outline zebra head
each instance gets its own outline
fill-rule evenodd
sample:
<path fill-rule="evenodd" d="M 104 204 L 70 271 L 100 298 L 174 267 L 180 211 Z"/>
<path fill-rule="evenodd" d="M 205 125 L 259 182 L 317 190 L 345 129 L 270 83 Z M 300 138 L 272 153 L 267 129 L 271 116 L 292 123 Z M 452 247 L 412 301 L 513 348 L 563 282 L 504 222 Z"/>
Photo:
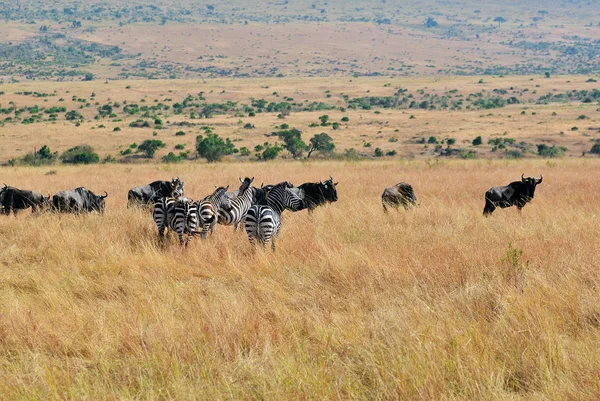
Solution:
<path fill-rule="evenodd" d="M 298 211 L 304 209 L 305 207 L 304 201 L 294 192 L 289 189 L 294 188 L 293 184 L 286 181 L 274 186 L 267 194 L 266 203 L 280 213 L 284 210 Z"/>
<path fill-rule="evenodd" d="M 217 209 L 231 210 L 231 199 L 226 194 L 229 188 L 229 186 L 225 187 L 216 187 L 214 193 L 205 199 L 212 202 Z"/>

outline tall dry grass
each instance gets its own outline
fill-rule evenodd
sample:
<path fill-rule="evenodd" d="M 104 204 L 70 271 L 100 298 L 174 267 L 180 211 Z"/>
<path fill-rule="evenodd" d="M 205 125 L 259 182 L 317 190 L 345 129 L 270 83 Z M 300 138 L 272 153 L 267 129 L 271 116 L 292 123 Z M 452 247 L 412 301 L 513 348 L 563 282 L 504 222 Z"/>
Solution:
<path fill-rule="evenodd" d="M 110 194 L 105 216 L 25 215 L 0 219 L 0 399 L 455 399 L 597 399 L 600 395 L 600 256 L 598 160 L 563 160 L 555 162 L 408 162 L 229 164 L 222 165 L 61 167 L 48 176 L 48 169 L 1 169 L 2 182 L 52 192 L 81 185 Z M 252 252 L 244 234 L 219 226 L 213 239 L 195 241 L 182 251 L 174 237 L 167 248 L 159 246 L 150 214 L 125 208 L 127 188 L 157 179 L 179 175 L 185 180 L 187 193 L 196 198 L 209 193 L 213 185 L 236 184 L 238 176 L 256 176 L 256 183 L 291 179 L 295 184 L 331 175 L 339 182 L 339 201 L 312 214 L 286 212 L 277 252 Z M 522 175 L 545 174 L 534 200 L 519 215 L 515 209 L 497 210 L 491 218 L 483 219 L 483 193 L 491 186 L 516 180 Z M 379 197 L 383 188 L 399 181 L 412 182 L 421 205 L 416 209 L 383 215 Z"/>

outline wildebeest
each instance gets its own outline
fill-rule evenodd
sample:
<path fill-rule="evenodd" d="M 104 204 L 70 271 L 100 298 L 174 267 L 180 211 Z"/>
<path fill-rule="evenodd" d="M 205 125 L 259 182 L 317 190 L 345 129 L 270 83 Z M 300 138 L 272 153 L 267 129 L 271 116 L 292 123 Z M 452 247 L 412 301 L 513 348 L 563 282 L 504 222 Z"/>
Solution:
<path fill-rule="evenodd" d="M 49 197 L 44 197 L 40 192 L 28 190 L 23 190 L 4 184 L 4 187 L 0 191 L 0 205 L 2 209 L 2 214 L 9 215 L 11 210 L 16 216 L 19 210 L 24 210 L 30 207 L 32 208 L 32 213 L 34 213 L 49 206 Z"/>
<path fill-rule="evenodd" d="M 308 209 L 310 213 L 317 207 L 329 202 L 336 202 L 338 198 L 336 186 L 339 184 L 333 182 L 333 179 L 330 175 L 330 178 L 324 182 L 322 180 L 318 183 L 305 183 L 297 187 L 297 189 L 293 188 L 289 189 L 293 192 L 304 202 L 304 207 Z"/>
<path fill-rule="evenodd" d="M 73 190 L 67 190 L 56 193 L 53 197 L 53 209 L 60 212 L 75 213 L 96 211 L 103 213 L 105 206 L 105 199 L 108 195 L 107 191 L 103 196 L 96 195 L 91 191 L 83 187 L 80 187 Z"/>
<path fill-rule="evenodd" d="M 394 186 L 385 188 L 381 197 L 382 199 L 382 205 L 384 210 L 387 214 L 388 210 L 387 207 L 400 208 L 398 207 L 402 206 L 407 209 L 412 206 L 417 204 L 417 200 L 413 189 L 411 185 L 405 182 L 400 182 Z"/>
<path fill-rule="evenodd" d="M 534 194 L 536 186 L 542 183 L 543 176 L 541 174 L 539 179 L 532 177 L 524 178 L 523 173 L 522 176 L 521 181 L 512 182 L 506 186 L 499 186 L 490 188 L 485 194 L 485 202 L 486 202 L 483 213 L 484 216 L 490 216 L 497 207 L 504 208 L 514 206 L 516 205 L 519 211 L 530 201 L 534 198 Z"/>
<path fill-rule="evenodd" d="M 184 195 L 184 182 L 182 182 L 178 176 L 170 181 L 155 181 L 147 185 L 135 187 L 128 191 L 128 207 L 133 206 L 152 206 L 159 198 L 171 197 L 178 198 Z"/>

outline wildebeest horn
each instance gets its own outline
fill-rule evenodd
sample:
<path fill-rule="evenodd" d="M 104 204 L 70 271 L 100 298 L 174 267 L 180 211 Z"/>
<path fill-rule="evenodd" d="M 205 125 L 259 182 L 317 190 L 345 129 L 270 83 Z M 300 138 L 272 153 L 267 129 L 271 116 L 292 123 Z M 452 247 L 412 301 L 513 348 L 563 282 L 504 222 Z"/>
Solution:
<path fill-rule="evenodd" d="M 241 177 L 238 177 L 240 182 L 243 183 L 244 181 L 244 179 L 243 181 Z"/>
<path fill-rule="evenodd" d="M 333 182 L 332 176 L 330 174 L 330 181 Z"/>
<path fill-rule="evenodd" d="M 538 180 L 538 184 L 541 183 L 542 183 L 543 177 L 544 176 L 540 174 L 540 179 Z"/>
<path fill-rule="evenodd" d="M 105 198 L 109 195 L 108 194 L 105 190 L 105 195 L 100 197 L 103 199 Z"/>
<path fill-rule="evenodd" d="M 522 177 L 522 182 L 524 179 L 524 175 L 523 173 L 521 179 Z"/>

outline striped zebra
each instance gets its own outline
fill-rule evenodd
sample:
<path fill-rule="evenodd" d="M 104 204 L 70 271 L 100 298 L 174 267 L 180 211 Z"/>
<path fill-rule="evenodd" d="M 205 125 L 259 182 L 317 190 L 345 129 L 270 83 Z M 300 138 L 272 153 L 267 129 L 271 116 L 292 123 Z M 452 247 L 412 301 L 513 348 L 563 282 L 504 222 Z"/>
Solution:
<path fill-rule="evenodd" d="M 228 210 L 231 208 L 230 199 L 226 194 L 229 186 L 226 187 L 220 187 L 216 188 L 215 192 L 202 200 L 195 203 L 199 216 L 200 223 L 202 227 L 202 231 L 201 236 L 203 239 L 207 237 L 209 230 L 212 236 L 213 232 L 218 221 L 219 215 L 221 210 Z"/>
<path fill-rule="evenodd" d="M 219 212 L 218 222 L 219 224 L 228 226 L 234 224 L 234 231 L 237 231 L 238 225 L 242 222 L 251 206 L 256 203 L 258 194 L 260 190 L 250 186 L 254 180 L 254 177 L 250 178 L 247 177 L 243 180 L 239 178 L 241 185 L 238 191 L 231 194 L 230 208 L 227 210 L 222 208 Z"/>
<path fill-rule="evenodd" d="M 272 250 L 276 251 L 276 246 L 275 242 L 280 230 L 281 224 L 281 215 L 285 209 L 296 211 L 303 209 L 305 206 L 303 200 L 290 190 L 294 186 L 287 182 L 283 182 L 274 186 L 269 192 L 266 199 L 266 205 L 254 205 L 248 211 L 245 221 L 245 227 L 249 241 L 253 246 L 257 243 L 261 244 L 266 248 L 267 244 L 272 240 Z"/>
<path fill-rule="evenodd" d="M 168 228 L 177 233 L 181 245 L 187 245 L 192 236 L 196 233 L 198 226 L 198 213 L 196 204 L 187 198 L 180 198 L 167 197 L 159 198 L 155 203 L 153 217 L 159 231 L 159 238 L 163 239 L 165 230 Z M 184 242 L 184 234 L 188 235 Z"/>

